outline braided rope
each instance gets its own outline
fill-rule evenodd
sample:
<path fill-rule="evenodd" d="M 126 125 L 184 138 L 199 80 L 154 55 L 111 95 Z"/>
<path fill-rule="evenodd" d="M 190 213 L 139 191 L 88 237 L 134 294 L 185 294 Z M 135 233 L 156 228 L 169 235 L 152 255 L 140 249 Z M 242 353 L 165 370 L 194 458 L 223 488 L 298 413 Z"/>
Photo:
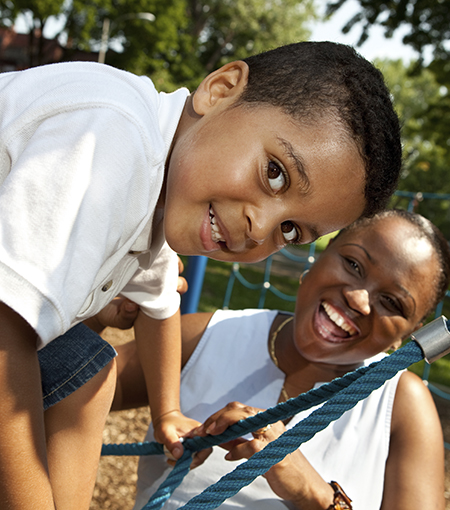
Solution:
<path fill-rule="evenodd" d="M 270 423 L 289 418 L 301 411 L 325 402 L 322 406 L 259 452 L 198 495 L 181 508 L 192 510 L 204 510 L 218 507 L 222 502 L 236 494 L 242 488 L 267 471 L 286 456 L 342 415 L 381 386 L 398 372 L 423 359 L 422 350 L 416 342 L 412 341 L 382 360 L 361 368 L 329 383 L 234 424 L 222 434 L 215 436 L 188 438 L 184 443 L 185 451 L 167 478 L 153 495 L 143 510 L 157 510 L 161 508 L 188 472 L 192 455 L 196 451 L 226 442 L 256 430 Z M 135 443 L 126 445 L 103 445 L 102 455 L 128 455 L 162 453 L 162 446 L 157 443 Z"/>
<path fill-rule="evenodd" d="M 265 473 L 275 464 L 281 461 L 285 456 L 294 451 L 304 442 L 312 438 L 316 433 L 325 428 L 333 421 L 339 418 L 345 412 L 350 409 L 402 369 L 406 368 L 415 362 L 424 358 L 419 346 L 414 342 L 410 342 L 405 347 L 380 361 L 362 376 L 342 390 L 329 400 L 325 404 L 274 441 L 270 443 L 262 450 L 253 455 L 250 459 L 223 477 L 216 483 L 206 489 L 200 494 L 191 499 L 188 503 L 180 508 L 202 510 L 216 508 L 224 501 L 235 494 L 243 487 L 249 484 L 257 477 Z"/>
<path fill-rule="evenodd" d="M 300 412 L 325 402 L 338 392 L 345 388 L 380 362 L 375 362 L 370 365 L 362 367 L 330 382 L 322 385 L 296 397 L 290 399 L 264 411 L 240 421 L 231 426 L 221 436 L 198 437 L 186 440 L 185 445 L 194 452 L 217 445 L 216 439 L 220 437 L 222 443 L 238 438 L 245 434 L 258 430 L 270 423 L 274 423 L 280 420 L 285 420 Z M 155 442 L 137 442 L 139 443 L 107 444 L 102 445 L 102 456 L 114 455 L 118 456 L 163 454 L 163 445 Z"/>

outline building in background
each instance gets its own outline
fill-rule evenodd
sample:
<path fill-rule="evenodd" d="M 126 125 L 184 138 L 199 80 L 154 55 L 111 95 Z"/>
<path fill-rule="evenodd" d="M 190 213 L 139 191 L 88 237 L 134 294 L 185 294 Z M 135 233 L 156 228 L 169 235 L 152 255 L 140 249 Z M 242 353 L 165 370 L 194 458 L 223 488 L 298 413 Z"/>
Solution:
<path fill-rule="evenodd" d="M 36 65 L 40 65 L 65 61 L 98 61 L 98 52 L 86 52 L 72 49 L 61 45 L 57 39 L 48 39 L 40 37 L 40 33 L 26 34 L 18 33 L 12 28 L 0 27 L 0 72 L 5 72 L 25 69 Z"/>

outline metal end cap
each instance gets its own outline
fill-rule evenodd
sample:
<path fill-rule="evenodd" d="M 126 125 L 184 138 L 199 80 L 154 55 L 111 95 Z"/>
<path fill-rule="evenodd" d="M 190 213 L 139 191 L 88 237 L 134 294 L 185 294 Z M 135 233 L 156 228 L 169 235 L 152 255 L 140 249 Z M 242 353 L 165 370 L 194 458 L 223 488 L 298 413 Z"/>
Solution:
<path fill-rule="evenodd" d="M 450 334 L 447 327 L 447 317 L 441 316 L 414 332 L 410 337 L 419 344 L 424 354 L 424 358 L 429 364 L 444 356 L 450 352 Z"/>

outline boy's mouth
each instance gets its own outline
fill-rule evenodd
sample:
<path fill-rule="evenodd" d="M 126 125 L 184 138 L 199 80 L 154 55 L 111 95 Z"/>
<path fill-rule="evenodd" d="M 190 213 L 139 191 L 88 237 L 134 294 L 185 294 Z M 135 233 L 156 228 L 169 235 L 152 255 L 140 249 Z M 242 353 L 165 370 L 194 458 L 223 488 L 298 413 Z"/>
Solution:
<path fill-rule="evenodd" d="M 328 332 L 334 336 L 344 338 L 348 338 L 354 336 L 359 332 L 355 328 L 346 317 L 342 314 L 333 306 L 326 301 L 322 301 L 320 308 L 326 315 L 329 320 L 329 326 L 333 325 L 332 330 Z"/>
<path fill-rule="evenodd" d="M 214 212 L 211 206 L 210 205 L 209 214 L 211 229 L 211 236 L 212 240 L 216 243 L 222 242 L 226 242 L 226 241 L 220 228 L 216 220 Z"/>

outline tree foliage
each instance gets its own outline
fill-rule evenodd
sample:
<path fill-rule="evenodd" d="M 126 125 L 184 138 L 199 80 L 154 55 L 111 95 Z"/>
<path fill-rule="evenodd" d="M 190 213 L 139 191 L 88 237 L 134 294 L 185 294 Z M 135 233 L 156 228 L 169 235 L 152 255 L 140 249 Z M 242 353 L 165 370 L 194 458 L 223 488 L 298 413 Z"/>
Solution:
<path fill-rule="evenodd" d="M 448 177 L 448 170 L 450 166 L 450 152 L 439 131 L 427 128 L 434 121 L 430 115 L 429 104 L 437 104 L 445 92 L 430 70 L 425 69 L 418 73 L 411 72 L 415 67 L 415 62 L 405 65 L 401 60 L 393 61 L 385 60 L 375 62 L 382 71 L 393 96 L 396 109 L 401 119 L 404 163 L 404 167 L 401 179 L 399 183 L 399 189 L 412 192 L 450 194 L 450 181 Z M 429 218 L 439 227 L 450 240 L 450 201 L 433 199 L 417 202 L 415 210 Z M 392 204 L 396 205 L 407 205 L 404 200 L 396 198 Z"/>
<path fill-rule="evenodd" d="M 361 26 L 361 33 L 358 45 L 362 44 L 368 37 L 371 26 L 377 24 L 384 27 L 386 37 L 392 37 L 393 33 L 401 26 L 407 26 L 409 31 L 403 38 L 404 43 L 413 47 L 422 58 L 425 48 L 432 48 L 435 60 L 449 60 L 449 48 L 447 43 L 450 39 L 450 26 L 449 22 L 450 10 L 450 2 L 446 0 L 358 0 L 361 8 L 346 24 L 343 28 L 344 33 L 348 32 L 355 25 Z M 330 15 L 337 11 L 347 0 L 335 0 L 328 3 L 327 14 Z"/>
<path fill-rule="evenodd" d="M 390 38 L 399 27 L 407 27 L 407 32 L 402 41 L 417 51 L 418 59 L 415 65 L 410 67 L 408 71 L 411 76 L 419 76 L 424 67 L 433 74 L 436 90 L 440 91 L 427 99 L 426 103 L 420 102 L 422 111 L 420 130 L 423 137 L 436 143 L 440 150 L 447 151 L 450 146 L 450 88 L 450 0 L 357 0 L 360 7 L 359 11 L 349 20 L 343 28 L 343 32 L 347 32 L 356 25 L 362 27 L 358 45 L 362 44 L 367 38 L 371 27 L 376 24 L 384 27 L 386 36 Z M 347 0 L 329 0 L 326 14 L 331 15 L 344 5 Z M 426 62 L 425 58 L 429 53 L 432 57 L 431 62 Z M 439 180 L 439 186 L 443 183 Z"/>
<path fill-rule="evenodd" d="M 296 0 L 133 0 L 125 2 L 127 11 L 143 9 L 154 13 L 156 17 L 154 23 L 140 23 L 132 34 L 124 30 L 125 39 L 123 53 L 116 56 L 115 64 L 141 74 L 156 76 L 156 80 L 168 88 L 185 85 L 191 88 L 197 86 L 202 77 L 230 60 L 243 58 L 253 53 L 263 51 L 283 44 L 308 38 L 310 34 L 304 24 L 315 16 L 313 0 L 307 0 L 300 3 Z M 138 39 L 147 41 L 143 54 L 138 43 Z"/>
<path fill-rule="evenodd" d="M 13 0 L 0 0 L 0 14 L 3 25 L 12 26 L 19 14 L 26 15 L 30 23 L 30 38 L 36 33 L 35 28 L 42 32 L 50 16 L 66 20 L 60 34 L 67 41 L 65 59 L 70 58 L 70 52 L 76 49 L 91 51 L 99 48 L 104 19 L 110 20 L 109 42 L 119 42 L 123 51 L 116 52 L 109 50 L 106 56 L 106 63 L 137 73 L 152 76 L 160 89 L 171 90 L 181 85 L 196 87 L 205 74 L 233 59 L 237 59 L 284 44 L 309 38 L 310 33 L 304 26 L 315 17 L 314 0 L 198 0 Z M 136 18 L 133 14 L 150 12 L 156 16 L 153 22 Z M 41 63 L 36 60 L 31 65 Z"/>

